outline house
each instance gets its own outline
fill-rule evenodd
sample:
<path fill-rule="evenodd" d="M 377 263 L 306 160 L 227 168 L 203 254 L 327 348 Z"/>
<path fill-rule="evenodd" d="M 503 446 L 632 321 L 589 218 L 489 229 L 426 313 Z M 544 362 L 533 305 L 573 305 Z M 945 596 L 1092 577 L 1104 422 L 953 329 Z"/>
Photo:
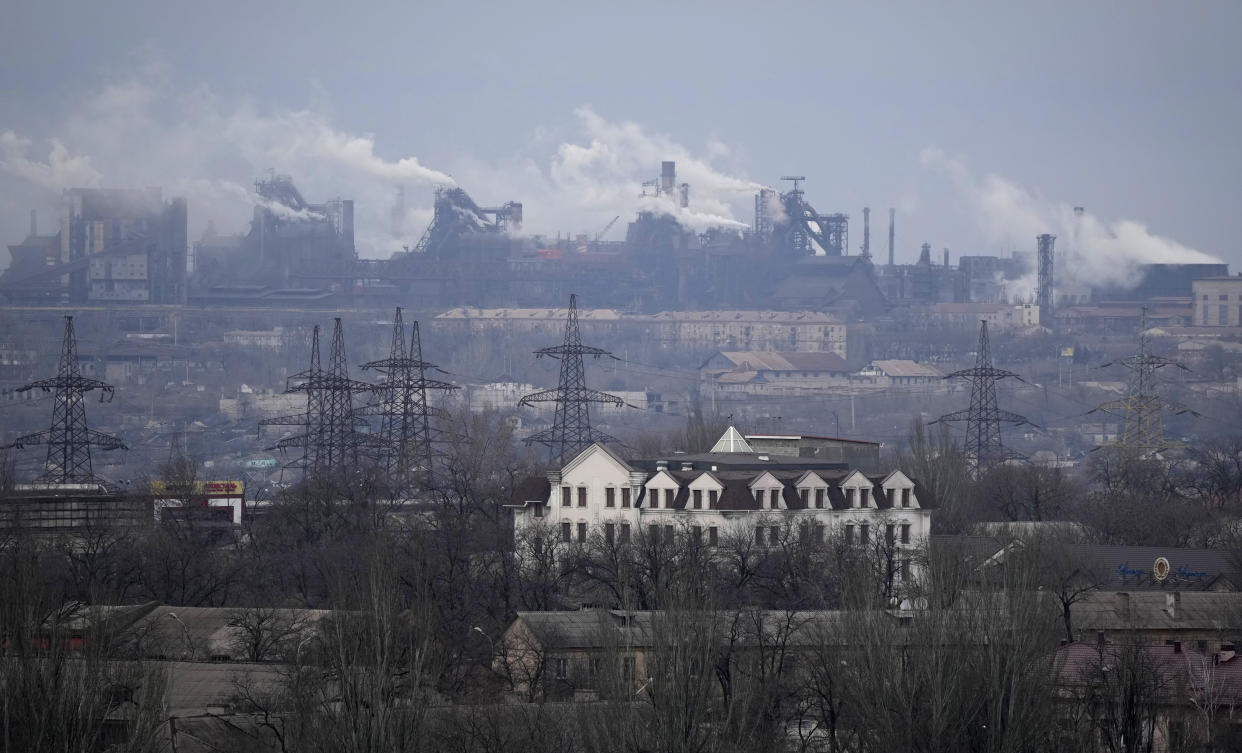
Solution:
<path fill-rule="evenodd" d="M 806 391 L 849 386 L 852 369 L 840 355 L 830 352 L 759 351 L 719 351 L 700 366 L 700 373 L 704 382 L 714 391 L 724 393 L 767 394 L 793 394 Z"/>
<path fill-rule="evenodd" d="M 945 377 L 945 373 L 933 366 L 918 363 L 912 360 L 894 359 L 873 361 L 857 373 L 857 381 L 868 384 L 886 387 L 900 385 L 940 384 Z"/>
<path fill-rule="evenodd" d="M 775 547 L 792 532 L 814 545 L 839 536 L 848 544 L 886 543 L 891 548 L 897 581 L 909 580 L 918 568 L 913 554 L 930 533 L 931 513 L 936 504 L 927 490 L 898 469 L 870 474 L 847 464 L 814 457 L 794 457 L 756 452 L 735 428 L 730 427 L 709 453 L 681 454 L 669 458 L 625 459 L 617 449 L 598 442 L 587 447 L 564 466 L 518 484 L 508 505 L 513 512 L 515 536 L 537 536 L 566 548 L 590 543 L 620 547 L 639 537 L 671 542 L 687 537 L 712 549 L 733 537 L 746 537 L 761 547 Z"/>

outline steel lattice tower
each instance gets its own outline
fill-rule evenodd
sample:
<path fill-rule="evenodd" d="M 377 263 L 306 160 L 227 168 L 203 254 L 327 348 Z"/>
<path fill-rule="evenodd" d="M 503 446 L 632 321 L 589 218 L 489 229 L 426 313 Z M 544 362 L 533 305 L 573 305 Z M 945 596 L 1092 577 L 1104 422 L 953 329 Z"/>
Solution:
<path fill-rule="evenodd" d="M 607 351 L 582 344 L 579 332 L 576 295 L 571 293 L 563 345 L 536 350 L 535 357 L 548 357 L 561 360 L 558 388 L 525 395 L 518 403 L 518 407 L 532 406 L 537 403 L 552 402 L 556 404 L 554 423 L 550 429 L 532 435 L 524 441 L 528 444 L 542 444 L 549 448 L 551 460 L 562 463 L 593 442 L 617 441 L 612 436 L 591 428 L 589 410 L 590 403 L 602 403 L 620 407 L 626 404 L 620 397 L 586 388 L 583 357 L 587 355 L 597 358 L 604 356 L 615 357 Z"/>
<path fill-rule="evenodd" d="M 429 480 L 433 469 L 433 440 L 431 416 L 443 416 L 443 411 L 430 405 L 427 398 L 428 390 L 453 391 L 458 385 L 427 378 L 427 371 L 437 367 L 423 360 L 419 324 L 414 321 L 408 352 L 406 346 L 402 310 L 398 307 L 395 312 L 392 340 L 388 358 L 363 364 L 362 370 L 377 370 L 385 375 L 385 381 L 373 389 L 380 397 L 380 402 L 360 409 L 362 415 L 378 415 L 382 418 L 380 434 L 385 443 L 384 470 L 395 491 L 404 494 L 411 493 L 414 481 L 420 477 L 425 481 Z"/>
<path fill-rule="evenodd" d="M 103 483 L 93 473 L 90 447 L 94 445 L 104 450 L 127 449 L 120 439 L 89 429 L 85 420 L 84 395 L 93 390 L 99 390 L 101 402 L 112 398 L 114 388 L 106 383 L 82 376 L 77 358 L 76 341 L 71 316 L 66 316 L 64 336 L 57 374 L 54 378 L 37 381 L 18 388 L 17 393 L 35 389 L 54 394 L 53 422 L 49 429 L 15 439 L 10 446 L 19 449 L 26 445 L 39 444 L 48 446 L 44 472 L 36 481 L 53 484 Z"/>
<path fill-rule="evenodd" d="M 303 393 L 307 395 L 307 413 L 267 419 L 260 422 L 260 429 L 267 425 L 296 425 L 305 427 L 305 433 L 280 440 L 272 449 L 283 451 L 297 447 L 305 450 L 301 462 L 294 464 L 303 468 L 306 476 L 335 476 L 343 470 L 358 465 L 360 448 L 374 448 L 382 445 L 380 438 L 357 431 L 357 425 L 366 422 L 354 414 L 353 393 L 371 391 L 375 386 L 349 379 L 346 362 L 341 319 L 335 318 L 328 370 L 320 368 L 319 327 L 314 327 L 310 368 L 287 378 L 286 394 Z"/>
<path fill-rule="evenodd" d="M 999 409 L 996 396 L 996 381 L 1011 377 L 1022 381 L 1018 374 L 993 367 L 986 321 L 981 323 L 975 367 L 948 374 L 945 379 L 960 378 L 969 379 L 972 385 L 970 407 L 966 410 L 953 412 L 940 417 L 936 422 L 967 422 L 965 450 L 978 472 L 1010 459 L 1023 457 L 1003 445 L 1000 428 L 1002 422 L 1018 425 L 1030 423 L 1024 416 Z"/>
<path fill-rule="evenodd" d="M 1119 416 L 1122 420 L 1122 430 L 1115 446 L 1143 457 L 1151 455 L 1169 446 L 1164 437 L 1163 412 L 1169 410 L 1177 414 L 1194 413 L 1181 405 L 1161 398 L 1156 391 L 1156 371 L 1167 366 L 1189 371 L 1183 364 L 1151 353 L 1145 306 L 1141 311 L 1138 354 L 1118 362 L 1131 371 L 1125 397 L 1102 404 L 1097 410 Z"/>

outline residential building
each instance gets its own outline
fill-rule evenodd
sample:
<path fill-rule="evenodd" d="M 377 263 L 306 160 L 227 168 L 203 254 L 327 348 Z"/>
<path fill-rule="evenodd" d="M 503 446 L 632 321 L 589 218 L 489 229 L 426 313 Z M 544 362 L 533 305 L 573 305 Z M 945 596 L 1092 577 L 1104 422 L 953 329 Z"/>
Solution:
<path fill-rule="evenodd" d="M 906 385 L 938 384 L 944 380 L 945 373 L 934 366 L 918 363 L 911 360 L 895 359 L 873 361 L 857 373 L 856 381 L 883 387 Z"/>
<path fill-rule="evenodd" d="M 617 545 L 642 535 L 670 540 L 688 535 L 711 547 L 730 537 L 746 536 L 762 547 L 777 546 L 785 536 L 796 535 L 803 541 L 827 544 L 838 537 L 857 544 L 888 543 L 900 578 L 909 578 L 917 568 L 914 553 L 930 532 L 931 512 L 936 503 L 925 489 L 898 469 L 869 474 L 847 463 L 815 458 L 758 453 L 736 429 L 731 426 L 710 452 L 649 459 L 626 459 L 614 448 L 596 442 L 562 467 L 518 484 L 510 503 L 516 535 L 545 533 L 566 547 L 596 541 Z"/>
<path fill-rule="evenodd" d="M 833 352 L 815 353 L 784 351 L 721 351 L 710 358 L 699 367 L 704 384 L 713 392 L 756 394 L 774 394 L 848 387 L 853 370 L 841 356 Z"/>

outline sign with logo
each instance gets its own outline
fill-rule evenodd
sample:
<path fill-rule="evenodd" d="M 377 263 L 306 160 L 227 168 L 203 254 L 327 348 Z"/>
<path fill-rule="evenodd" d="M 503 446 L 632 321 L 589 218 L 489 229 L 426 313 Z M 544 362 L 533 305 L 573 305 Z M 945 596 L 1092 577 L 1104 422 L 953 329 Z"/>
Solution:
<path fill-rule="evenodd" d="M 191 494 L 201 496 L 230 497 L 244 497 L 244 481 L 208 481 L 195 481 L 192 487 Z M 157 496 L 175 495 L 179 493 L 176 489 L 170 490 L 169 485 L 162 481 L 152 481 L 150 487 L 151 493 Z"/>
<path fill-rule="evenodd" d="M 1152 573 L 1157 581 L 1162 582 L 1168 578 L 1170 571 L 1170 564 L 1167 558 L 1163 557 L 1158 557 L 1153 564 Z"/>

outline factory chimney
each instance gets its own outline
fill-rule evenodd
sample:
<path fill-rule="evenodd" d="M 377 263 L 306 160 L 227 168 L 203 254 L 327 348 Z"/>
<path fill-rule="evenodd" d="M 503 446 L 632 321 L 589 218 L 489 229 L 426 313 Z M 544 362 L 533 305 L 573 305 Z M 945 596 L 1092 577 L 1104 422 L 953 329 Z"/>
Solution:
<path fill-rule="evenodd" d="M 33 209 L 30 212 L 30 231 L 29 233 L 32 238 L 37 235 L 37 210 Z"/>
<path fill-rule="evenodd" d="M 661 194 L 672 194 L 675 184 L 675 161 L 663 161 L 661 167 L 661 173 L 659 190 Z"/>
<path fill-rule="evenodd" d="M 1039 318 L 1041 326 L 1050 327 L 1053 321 L 1054 293 L 1054 248 L 1056 236 L 1048 234 L 1042 234 L 1037 237 L 1038 256 L 1037 261 L 1037 283 L 1036 302 L 1039 307 Z"/>
<path fill-rule="evenodd" d="M 865 258 L 870 259 L 870 238 L 869 223 L 870 207 L 863 207 L 863 236 L 862 253 Z"/>
<path fill-rule="evenodd" d="M 888 237 L 888 265 L 893 266 L 895 262 L 894 260 L 895 232 L 895 208 L 889 208 L 890 217 Z"/>
<path fill-rule="evenodd" d="M 950 261 L 950 250 L 947 248 L 943 248 L 943 264 L 946 269 L 948 269 Z"/>
<path fill-rule="evenodd" d="M 682 183 L 679 187 L 679 204 L 681 208 L 688 208 L 689 202 L 689 195 L 690 187 L 688 183 Z"/>

